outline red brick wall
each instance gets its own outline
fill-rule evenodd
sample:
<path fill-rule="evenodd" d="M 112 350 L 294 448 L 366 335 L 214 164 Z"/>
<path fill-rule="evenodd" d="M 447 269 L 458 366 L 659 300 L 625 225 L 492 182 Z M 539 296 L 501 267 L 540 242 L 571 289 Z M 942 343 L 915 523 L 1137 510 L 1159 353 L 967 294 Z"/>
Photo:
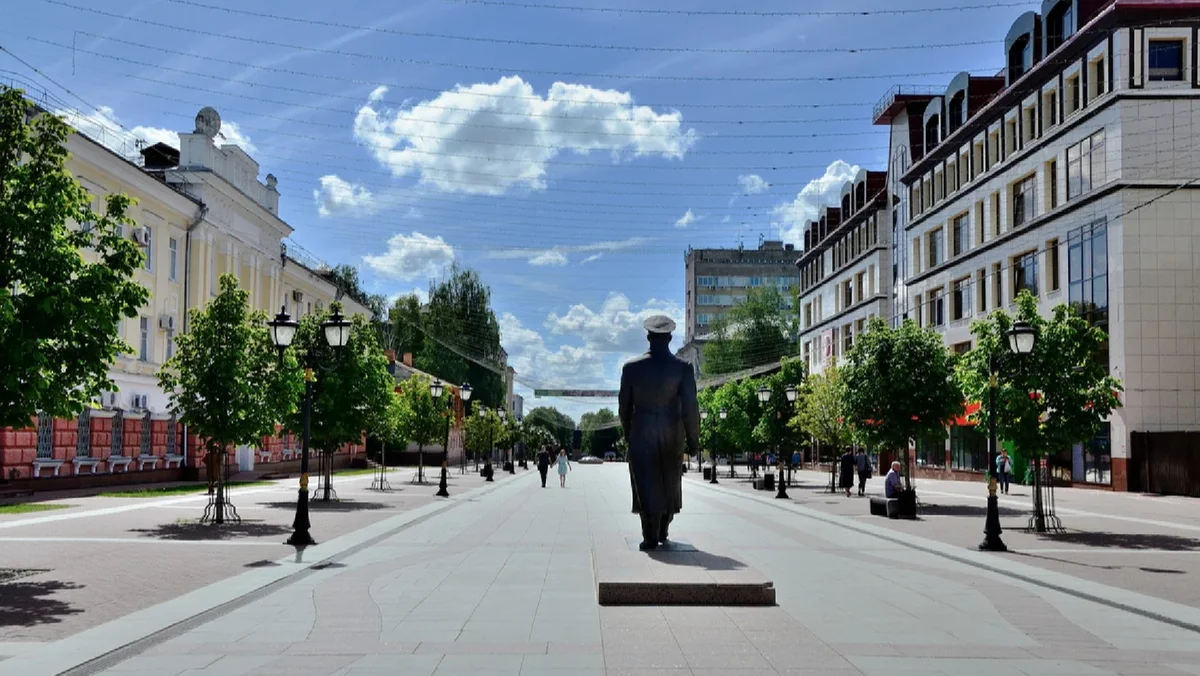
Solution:
<path fill-rule="evenodd" d="M 0 428 L 0 469 L 4 479 L 29 477 L 32 473 L 31 464 L 36 454 L 36 420 L 31 420 L 31 427 L 22 429 L 6 428 Z"/>
<path fill-rule="evenodd" d="M 93 457 L 107 460 L 110 454 L 113 423 L 113 418 L 91 416 L 90 422 L 91 450 Z M 106 461 L 97 466 L 97 472 L 108 472 L 108 465 Z"/>

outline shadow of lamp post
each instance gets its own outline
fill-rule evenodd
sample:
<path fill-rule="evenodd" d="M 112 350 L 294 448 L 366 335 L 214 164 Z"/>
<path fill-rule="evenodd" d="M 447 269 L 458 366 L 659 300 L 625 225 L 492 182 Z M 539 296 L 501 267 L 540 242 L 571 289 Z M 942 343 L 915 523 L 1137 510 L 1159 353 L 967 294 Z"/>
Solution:
<path fill-rule="evenodd" d="M 1001 367 L 994 351 L 989 357 L 989 454 L 989 473 L 987 506 L 985 526 L 985 539 L 979 546 L 979 550 L 1003 552 L 1008 550 L 1001 538 L 1002 531 L 999 519 L 997 489 L 997 467 L 998 445 L 996 425 L 997 406 L 996 394 Z M 1026 322 L 1017 320 L 1007 332 L 1007 342 L 1009 350 L 1020 357 L 1030 354 L 1036 345 L 1037 337 L 1036 329 Z M 1039 489 L 1035 486 L 1035 502 L 1040 496 Z"/>
<path fill-rule="evenodd" d="M 285 543 L 300 548 L 316 544 L 310 534 L 308 478 L 311 429 L 311 417 L 315 361 L 311 352 L 306 352 L 304 359 L 305 381 L 301 466 L 301 475 L 295 516 L 293 524 L 293 533 Z M 278 351 L 281 365 L 284 352 L 290 347 L 296 335 L 299 324 L 291 319 L 284 306 L 276 317 L 268 323 L 272 340 Z M 321 325 L 322 333 L 327 343 L 338 353 L 348 343 L 352 325 L 336 307 L 333 315 Z"/>

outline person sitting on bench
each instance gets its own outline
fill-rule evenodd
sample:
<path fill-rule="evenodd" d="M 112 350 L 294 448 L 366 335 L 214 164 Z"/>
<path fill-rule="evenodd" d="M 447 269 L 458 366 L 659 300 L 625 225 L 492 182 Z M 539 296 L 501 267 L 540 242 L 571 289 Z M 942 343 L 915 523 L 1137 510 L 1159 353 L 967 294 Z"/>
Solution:
<path fill-rule="evenodd" d="M 885 484 L 885 496 L 888 498 L 898 498 L 902 488 L 902 480 L 900 472 L 901 466 L 901 462 L 893 461 L 890 472 L 886 475 Z"/>

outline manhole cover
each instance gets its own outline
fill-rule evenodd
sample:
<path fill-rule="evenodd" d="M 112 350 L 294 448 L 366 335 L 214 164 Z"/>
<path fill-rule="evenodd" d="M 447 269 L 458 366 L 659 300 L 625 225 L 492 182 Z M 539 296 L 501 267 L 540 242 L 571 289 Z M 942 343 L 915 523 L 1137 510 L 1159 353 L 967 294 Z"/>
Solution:
<path fill-rule="evenodd" d="M 50 572 L 50 569 L 29 569 L 7 568 L 0 568 L 0 583 L 5 583 L 14 581 L 26 577 L 37 575 L 43 573 Z"/>

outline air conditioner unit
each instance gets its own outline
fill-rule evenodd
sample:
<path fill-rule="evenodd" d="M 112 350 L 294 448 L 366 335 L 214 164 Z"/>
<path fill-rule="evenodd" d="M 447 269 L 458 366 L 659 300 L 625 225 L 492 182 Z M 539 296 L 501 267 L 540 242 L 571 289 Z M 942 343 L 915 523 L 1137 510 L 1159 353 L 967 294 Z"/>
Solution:
<path fill-rule="evenodd" d="M 298 290 L 292 290 L 292 297 L 293 301 L 298 302 L 302 302 L 304 298 L 303 292 Z"/>
<path fill-rule="evenodd" d="M 146 410 L 148 402 L 148 395 L 144 394 L 134 394 L 132 397 L 132 408 L 136 410 Z"/>
<path fill-rule="evenodd" d="M 132 229 L 131 232 L 131 239 L 140 246 L 145 247 L 150 245 L 150 234 L 147 228 L 138 226 Z"/>
<path fill-rule="evenodd" d="M 159 318 L 159 325 L 162 330 L 173 331 L 176 329 L 176 319 L 175 315 L 165 314 Z"/>
<path fill-rule="evenodd" d="M 115 392 L 105 391 L 101 393 L 100 401 L 103 408 L 115 408 L 117 404 L 117 393 Z"/>

